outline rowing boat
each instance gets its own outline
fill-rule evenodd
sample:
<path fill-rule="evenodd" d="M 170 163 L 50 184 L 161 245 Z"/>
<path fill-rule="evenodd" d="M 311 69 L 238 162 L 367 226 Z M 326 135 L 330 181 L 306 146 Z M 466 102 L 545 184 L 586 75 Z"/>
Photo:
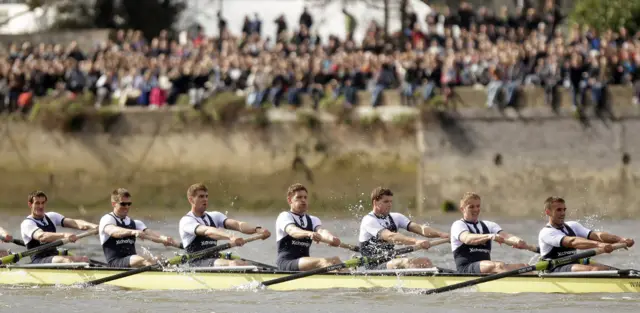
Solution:
<path fill-rule="evenodd" d="M 184 268 L 151 271 L 112 281 L 106 284 L 122 288 L 137 290 L 230 290 L 255 286 L 260 282 L 288 275 L 291 272 L 281 272 L 265 271 L 253 266 L 232 267 Z M 633 270 L 608 271 L 577 273 L 557 273 L 515 276 L 478 285 L 470 288 L 479 292 L 518 293 L 633 293 L 640 292 L 640 272 Z M 321 274 L 272 286 L 268 289 L 285 291 L 316 289 L 372 289 L 385 288 L 430 289 L 453 284 L 477 278 L 481 275 L 463 275 L 439 268 L 419 269 L 359 271 L 351 273 L 335 273 Z M 61 264 L 11 265 L 0 269 L 0 285 L 73 285 L 123 272 L 127 269 L 118 269 L 95 267 L 87 263 Z"/>

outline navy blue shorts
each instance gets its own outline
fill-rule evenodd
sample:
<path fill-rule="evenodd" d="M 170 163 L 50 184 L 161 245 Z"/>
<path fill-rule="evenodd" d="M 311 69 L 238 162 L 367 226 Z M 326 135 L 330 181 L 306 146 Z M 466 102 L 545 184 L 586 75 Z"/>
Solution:
<path fill-rule="evenodd" d="M 480 261 L 476 262 L 470 263 L 464 266 L 457 268 L 457 273 L 466 274 L 481 274 L 480 263 L 482 261 Z"/>
<path fill-rule="evenodd" d="M 547 271 L 550 273 L 557 272 L 555 273 L 564 272 L 572 272 L 572 268 L 574 264 L 565 264 L 552 269 Z"/>
<path fill-rule="evenodd" d="M 385 270 L 389 269 L 387 267 L 388 260 L 387 262 L 377 263 L 370 263 L 365 265 L 365 269 L 368 270 Z"/>
<path fill-rule="evenodd" d="M 119 268 L 131 268 L 130 261 L 131 256 L 127 256 L 127 257 L 113 259 L 108 262 L 108 266 L 110 267 Z"/>
<path fill-rule="evenodd" d="M 191 267 L 211 267 L 215 266 L 215 260 L 216 262 L 217 258 L 206 258 L 204 259 L 199 259 L 192 261 L 188 262 L 188 265 Z"/>
<path fill-rule="evenodd" d="M 296 258 L 298 259 L 286 260 L 278 260 L 277 262 L 277 266 L 279 270 L 284 271 L 293 271 L 295 272 L 300 271 L 299 266 L 299 262 L 300 258 Z"/>
<path fill-rule="evenodd" d="M 53 263 L 53 258 L 56 256 L 46 256 L 48 257 L 36 258 L 32 258 L 31 260 L 31 264 L 44 264 Z"/>

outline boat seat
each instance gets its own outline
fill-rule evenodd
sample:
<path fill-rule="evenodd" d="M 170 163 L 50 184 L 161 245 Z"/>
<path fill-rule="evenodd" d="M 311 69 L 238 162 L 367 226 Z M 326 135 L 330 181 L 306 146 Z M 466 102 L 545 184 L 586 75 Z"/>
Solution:
<path fill-rule="evenodd" d="M 75 263 L 56 263 L 34 264 L 11 264 L 7 265 L 7 268 L 30 268 L 63 269 L 85 268 L 94 267 L 90 263 L 82 262 Z"/>

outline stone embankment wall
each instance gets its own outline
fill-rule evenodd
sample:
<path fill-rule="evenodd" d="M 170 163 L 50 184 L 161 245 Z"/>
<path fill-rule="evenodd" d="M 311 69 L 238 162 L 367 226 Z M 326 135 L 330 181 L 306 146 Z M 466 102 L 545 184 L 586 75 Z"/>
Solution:
<path fill-rule="evenodd" d="M 229 126 L 191 127 L 180 122 L 180 113 L 175 111 L 153 112 L 132 111 L 123 113 L 106 132 L 63 133 L 48 130 L 28 122 L 5 120 L 0 143 L 0 195 L 5 206 L 22 205 L 27 192 L 37 188 L 48 190 L 53 196 L 51 202 L 64 207 L 102 207 L 109 205 L 107 195 L 114 187 L 125 186 L 134 192 L 136 204 L 157 208 L 182 208 L 187 206 L 184 193 L 189 184 L 204 180 L 210 185 L 213 205 L 231 209 L 282 209 L 286 204 L 284 195 L 287 185 L 301 181 L 311 187 L 315 210 L 328 210 L 346 213 L 368 210 L 368 195 L 375 186 L 384 185 L 395 189 L 398 208 L 420 208 L 425 216 L 439 216 L 441 202 L 448 200 L 456 201 L 464 191 L 478 190 L 485 198 L 485 210 L 510 215 L 541 215 L 541 204 L 547 195 L 565 196 L 580 215 L 596 213 L 611 216 L 627 216 L 637 211 L 638 203 L 634 190 L 638 180 L 636 160 L 640 152 L 640 118 L 631 103 L 631 89 L 611 88 L 615 119 L 599 118 L 590 113 L 582 121 L 571 111 L 567 95 L 563 95 L 563 109 L 558 115 L 541 105 L 542 93 L 538 90 L 525 91 L 525 107 L 517 114 L 509 108 L 504 114 L 482 107 L 486 95 L 483 90 L 460 88 L 457 112 L 403 109 L 403 126 L 391 114 L 399 109 L 397 95 L 389 91 L 385 98 L 388 107 L 379 109 L 380 119 L 389 121 L 356 126 L 326 121 L 312 127 L 293 111 L 280 109 L 270 111 L 271 123 L 261 127 L 249 122 Z M 361 119 L 372 111 L 364 107 L 358 110 Z M 413 121 L 406 116 L 414 116 L 419 132 L 413 131 Z"/>

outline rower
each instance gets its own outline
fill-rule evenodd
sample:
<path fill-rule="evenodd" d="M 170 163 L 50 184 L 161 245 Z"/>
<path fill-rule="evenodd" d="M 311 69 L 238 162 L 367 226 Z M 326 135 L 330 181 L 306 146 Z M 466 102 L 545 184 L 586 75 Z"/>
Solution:
<path fill-rule="evenodd" d="M 633 239 L 620 237 L 609 233 L 597 231 L 593 231 L 587 228 L 575 221 L 565 221 L 566 211 L 566 204 L 564 199 L 559 197 L 550 197 L 545 200 L 544 205 L 545 213 L 548 217 L 548 224 L 539 232 L 539 240 L 540 252 L 542 259 L 555 259 L 570 255 L 575 254 L 577 249 L 581 249 L 602 248 L 608 253 L 612 251 L 612 243 L 626 243 L 629 248 L 635 243 Z M 580 264 L 578 261 L 573 263 L 564 265 L 548 270 L 550 272 L 574 272 L 593 271 L 610 270 L 610 267 L 602 264 Z"/>
<path fill-rule="evenodd" d="M 360 251 L 363 256 L 368 257 L 380 256 L 382 254 L 393 256 L 394 244 L 415 245 L 419 245 L 424 249 L 430 248 L 430 241 L 418 239 L 406 236 L 398 232 L 399 229 L 404 229 L 408 231 L 429 238 L 449 238 L 449 234 L 414 222 L 401 213 L 391 212 L 393 201 L 393 192 L 389 189 L 378 187 L 373 190 L 371 194 L 371 199 L 373 210 L 362 218 L 359 235 L 359 239 Z M 412 258 L 403 257 L 397 258 L 381 264 L 367 264 L 366 269 L 391 269 L 414 268 L 422 268 L 431 267 L 432 263 L 428 258 L 424 257 Z"/>
<path fill-rule="evenodd" d="M 99 230 L 100 241 L 103 248 L 104 255 L 109 267 L 126 268 L 130 267 L 134 268 L 156 264 L 156 261 L 151 258 L 137 254 L 135 245 L 136 238 L 147 239 L 157 243 L 161 243 L 167 246 L 178 246 L 172 238 L 167 236 L 162 235 L 147 228 L 145 224 L 139 220 L 134 220 L 129 217 L 129 212 L 132 205 L 131 193 L 127 189 L 121 188 L 113 190 L 110 197 L 113 211 L 103 216 L 100 221 Z"/>
<path fill-rule="evenodd" d="M 246 222 L 236 220 L 229 218 L 222 213 L 215 211 L 208 212 L 208 188 L 203 184 L 194 184 L 187 189 L 187 199 L 191 205 L 191 209 L 186 215 L 182 217 L 179 223 L 179 231 L 183 245 L 188 253 L 194 253 L 217 245 L 217 240 L 228 240 L 234 246 L 242 246 L 245 242 L 243 238 L 234 236 L 233 234 L 225 232 L 224 229 L 232 230 L 247 234 L 264 234 L 263 240 L 270 236 L 270 232 L 260 226 L 254 226 Z M 189 266 L 241 266 L 248 265 L 247 261 L 239 260 L 227 260 L 214 256 L 189 262 Z"/>
<path fill-rule="evenodd" d="M 451 244 L 456 267 L 458 273 L 472 274 L 487 273 L 491 274 L 504 272 L 513 270 L 527 266 L 527 264 L 509 264 L 499 261 L 491 261 L 492 240 L 502 244 L 506 242 L 514 248 L 523 249 L 528 249 L 527 243 L 520 238 L 503 231 L 501 227 L 496 223 L 485 220 L 479 220 L 479 216 L 481 207 L 481 199 L 479 194 L 469 192 L 464 194 L 460 202 L 460 209 L 463 215 L 463 218 L 454 222 L 451 228 Z"/>
<path fill-rule="evenodd" d="M 11 243 L 13 239 L 13 238 L 6 230 L 1 227 L 0 228 L 0 237 L 1 235 L 4 239 L 3 241 L 7 243 Z M 4 257 L 4 256 L 8 255 L 8 252 L 4 250 L 0 250 L 0 257 Z"/>
<path fill-rule="evenodd" d="M 21 235 L 27 249 L 33 249 L 43 244 L 53 242 L 60 239 L 66 239 L 74 243 L 77 239 L 76 234 L 57 232 L 57 226 L 82 230 L 89 230 L 97 227 L 97 225 L 80 219 L 72 219 L 55 212 L 44 212 L 48 199 L 47 195 L 42 191 L 34 191 L 28 195 L 28 204 L 32 213 L 21 223 Z M 60 255 L 55 248 L 52 248 L 31 256 L 31 264 L 52 263 L 90 262 L 88 256 L 78 256 Z"/>
<path fill-rule="evenodd" d="M 307 214 L 308 206 L 308 192 L 305 186 L 301 184 L 292 184 L 287 191 L 287 201 L 290 207 L 290 211 L 285 211 L 280 213 L 276 221 L 277 249 L 278 253 L 277 260 L 277 265 L 280 270 L 287 271 L 308 271 L 313 269 L 325 267 L 341 263 L 341 260 L 337 257 L 324 258 L 316 257 L 310 257 L 310 247 L 313 241 L 319 242 L 323 242 L 335 247 L 340 246 L 340 239 L 332 234 L 327 230 L 321 227 L 321 221 L 318 217 Z"/>

